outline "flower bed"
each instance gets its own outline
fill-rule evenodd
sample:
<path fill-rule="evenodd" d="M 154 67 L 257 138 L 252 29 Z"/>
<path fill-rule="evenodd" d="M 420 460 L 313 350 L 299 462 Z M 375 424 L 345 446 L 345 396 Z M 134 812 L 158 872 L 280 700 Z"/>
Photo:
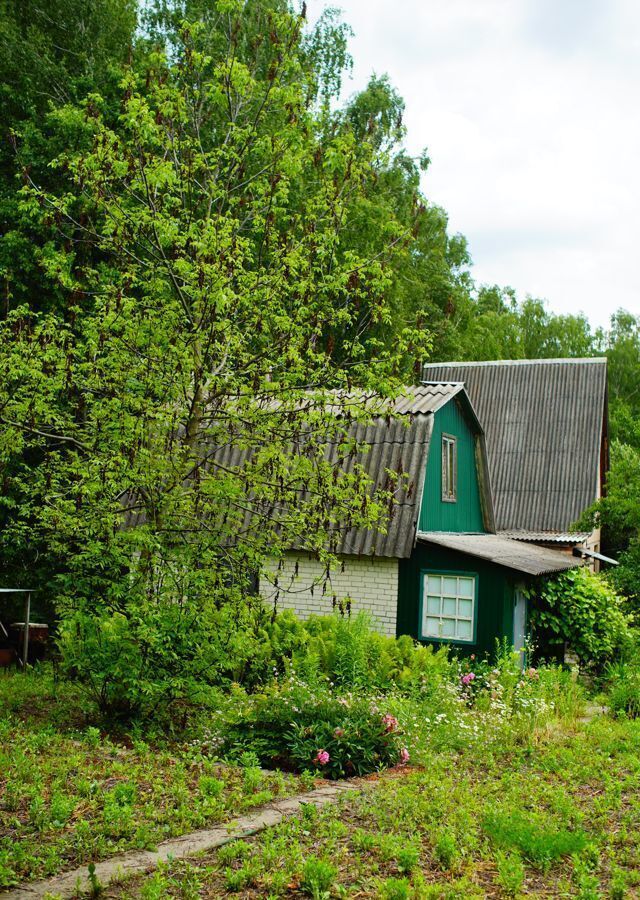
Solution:
<path fill-rule="evenodd" d="M 290 678 L 282 685 L 276 685 L 259 695 L 252 697 L 248 705 L 226 729 L 223 752 L 232 757 L 248 752 L 254 753 L 262 765 L 298 772 L 315 772 L 321 776 L 335 779 L 367 774 L 386 767 L 408 763 L 410 754 L 406 746 L 401 725 L 397 718 L 384 709 L 382 700 L 355 697 L 350 694 L 337 695 L 330 686 L 312 687 Z"/>

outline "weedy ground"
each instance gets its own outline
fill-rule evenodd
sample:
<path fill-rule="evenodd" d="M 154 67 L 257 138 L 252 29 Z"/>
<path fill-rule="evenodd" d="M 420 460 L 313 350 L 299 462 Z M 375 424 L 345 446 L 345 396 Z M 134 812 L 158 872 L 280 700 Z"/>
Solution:
<path fill-rule="evenodd" d="M 56 685 L 49 674 L 16 675 L 0 675 L 0 891 L 16 883 L 48 876 L 128 850 L 153 848 L 164 839 L 224 821 L 275 798 L 301 790 L 308 780 L 278 773 L 265 773 L 254 765 L 234 767 L 210 760 L 197 742 L 191 744 L 155 739 L 151 744 L 130 735 L 112 739 L 85 721 L 81 698 L 70 685 Z"/>
<path fill-rule="evenodd" d="M 588 724 L 545 729 L 533 743 L 500 747 L 491 741 L 484 752 L 476 745 L 467 750 L 437 752 L 425 765 L 402 774 L 391 772 L 329 809 L 304 808 L 301 815 L 266 831 L 252 840 L 235 842 L 197 860 L 167 865 L 154 873 L 107 890 L 105 896 L 119 900 L 127 898 L 243 898 L 346 897 L 403 900 L 499 897 L 580 898 L 584 899 L 640 897 L 640 722 L 599 718 Z"/>

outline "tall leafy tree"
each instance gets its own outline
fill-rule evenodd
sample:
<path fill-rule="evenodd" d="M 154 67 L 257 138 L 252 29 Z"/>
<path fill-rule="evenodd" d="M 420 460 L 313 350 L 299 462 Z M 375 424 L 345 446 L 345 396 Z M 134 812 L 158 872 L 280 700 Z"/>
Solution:
<path fill-rule="evenodd" d="M 121 65 L 131 56 L 136 19 L 136 3 L 132 0 L 27 0 L 0 0 L 0 278 L 2 286 L 0 316 L 23 301 L 40 308 L 63 300 L 53 284 L 43 279 L 39 263 L 42 250 L 50 236 L 50 229 L 22 215 L 18 201 L 18 192 L 25 170 L 41 184 L 53 187 L 61 184 L 60 174 L 51 169 L 49 164 L 62 150 L 81 143 L 85 134 L 80 123 L 59 114 L 66 105 L 76 103 L 90 91 L 98 90 L 106 97 L 114 93 Z"/>
<path fill-rule="evenodd" d="M 358 448 L 348 435 L 352 420 L 369 415 L 363 397 L 382 397 L 395 389 L 404 360 L 423 335 L 410 327 L 396 331 L 393 349 L 379 340 L 376 327 L 388 317 L 386 295 L 395 254 L 406 238 L 404 223 L 390 218 L 376 243 L 360 253 L 349 240 L 349 211 L 372 189 L 377 146 L 344 126 L 329 135 L 318 120 L 319 81 L 309 66 L 303 18 L 276 3 L 219 0 L 214 33 L 198 21 L 174 36 L 170 54 L 148 52 L 145 68 L 126 72 L 120 114 L 115 125 L 101 95 L 93 93 L 81 113 L 92 135 L 90 148 L 63 154 L 57 163 L 68 179 L 66 192 L 52 193 L 32 182 L 24 194 L 24 214 L 52 220 L 59 232 L 43 263 L 68 294 L 65 308 L 35 312 L 25 304 L 9 312 L 0 338 L 2 452 L 41 455 L 39 467 L 16 475 L 37 531 L 66 564 L 57 578 L 69 625 L 102 647 L 109 633 L 131 648 L 136 686 L 153 680 L 158 692 L 184 688 L 175 667 L 196 677 L 210 671 L 246 613 L 251 577 L 267 556 L 299 541 L 328 561 L 336 525 L 365 525 L 383 521 L 394 490 L 374 496 L 361 469 L 342 464 Z M 169 638 L 180 648 L 169 671 L 160 649 Z M 167 675 L 160 687 L 153 671 Z"/>

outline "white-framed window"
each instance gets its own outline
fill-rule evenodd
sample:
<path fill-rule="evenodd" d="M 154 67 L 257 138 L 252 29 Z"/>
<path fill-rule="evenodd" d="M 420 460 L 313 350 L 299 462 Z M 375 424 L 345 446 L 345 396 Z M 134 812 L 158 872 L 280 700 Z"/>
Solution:
<path fill-rule="evenodd" d="M 457 442 L 454 436 L 443 434 L 442 437 L 442 502 L 456 502 L 457 498 Z"/>
<path fill-rule="evenodd" d="M 421 637 L 425 639 L 447 640 L 471 643 L 475 641 L 475 632 L 477 597 L 477 576 L 473 574 L 459 574 L 440 572 L 422 572 Z"/>

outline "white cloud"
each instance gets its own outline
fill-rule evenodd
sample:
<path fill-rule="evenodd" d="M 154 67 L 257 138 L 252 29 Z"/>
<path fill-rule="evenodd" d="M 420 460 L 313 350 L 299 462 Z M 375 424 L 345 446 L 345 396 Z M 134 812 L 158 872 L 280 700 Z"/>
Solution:
<path fill-rule="evenodd" d="M 584 311 L 595 324 L 606 324 L 609 315 L 620 305 L 640 315 L 640 268 L 636 262 L 640 227 L 640 120 L 636 112 L 640 78 L 640 6 L 633 0 L 396 0 L 341 0 L 344 16 L 356 33 L 351 46 L 355 63 L 353 80 L 345 88 L 354 91 L 364 86 L 372 72 L 387 73 L 407 103 L 408 149 L 415 154 L 427 145 L 433 163 L 422 184 L 427 197 L 449 211 L 451 229 L 468 237 L 477 281 L 512 285 L 522 297 L 527 293 L 546 298 L 555 312 Z M 311 15 L 321 10 L 320 0 L 311 0 Z"/>

